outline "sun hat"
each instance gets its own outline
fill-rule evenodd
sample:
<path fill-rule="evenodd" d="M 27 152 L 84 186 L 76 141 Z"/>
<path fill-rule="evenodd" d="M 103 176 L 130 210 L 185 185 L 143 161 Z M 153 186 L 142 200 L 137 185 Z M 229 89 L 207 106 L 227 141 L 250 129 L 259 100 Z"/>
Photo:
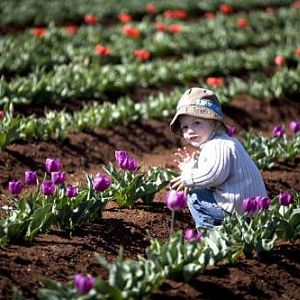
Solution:
<path fill-rule="evenodd" d="M 180 130 L 179 115 L 187 115 L 206 119 L 210 119 L 220 121 L 221 125 L 223 125 L 225 130 L 227 128 L 223 121 L 223 114 L 222 110 L 221 105 L 216 95 L 213 91 L 206 89 L 194 87 L 187 90 L 182 96 L 179 101 L 176 109 L 176 113 L 170 124 L 170 130 L 178 134 L 182 133 Z"/>

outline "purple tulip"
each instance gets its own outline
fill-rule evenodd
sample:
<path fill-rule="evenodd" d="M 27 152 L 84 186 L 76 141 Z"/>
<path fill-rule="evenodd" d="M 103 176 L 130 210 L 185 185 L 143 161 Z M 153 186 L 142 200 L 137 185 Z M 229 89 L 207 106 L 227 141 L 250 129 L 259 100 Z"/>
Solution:
<path fill-rule="evenodd" d="M 132 157 L 125 151 L 115 151 L 115 156 L 117 163 L 120 168 L 124 170 L 128 170 L 135 171 L 138 167 L 137 161 Z"/>
<path fill-rule="evenodd" d="M 55 186 L 53 182 L 51 181 L 46 180 L 42 182 L 41 189 L 42 194 L 46 196 L 49 196 L 53 194 L 55 190 Z"/>
<path fill-rule="evenodd" d="M 190 241 L 190 240 L 201 241 L 203 237 L 203 234 L 201 232 L 195 231 L 192 229 L 187 229 L 184 234 L 184 239 Z"/>
<path fill-rule="evenodd" d="M 37 185 L 37 173 L 33 171 L 27 170 L 29 171 L 25 171 L 25 184 L 30 185 Z"/>
<path fill-rule="evenodd" d="M 300 131 L 300 121 L 291 121 L 289 125 L 289 129 L 296 134 L 296 133 Z"/>
<path fill-rule="evenodd" d="M 249 197 L 251 198 L 247 198 L 243 200 L 243 207 L 245 212 L 256 212 L 259 208 L 258 202 L 257 201 L 255 197 Z"/>
<path fill-rule="evenodd" d="M 258 204 L 259 209 L 266 210 L 268 209 L 271 203 L 271 199 L 267 197 L 263 197 L 259 196 L 255 198 L 257 199 L 256 200 Z"/>
<path fill-rule="evenodd" d="M 285 206 L 289 206 L 293 201 L 293 197 L 292 194 L 291 194 L 287 192 L 280 192 L 279 196 L 279 200 L 281 204 L 281 205 Z"/>
<path fill-rule="evenodd" d="M 111 182 L 110 183 L 110 178 L 108 176 L 97 173 L 93 181 L 93 189 L 98 191 L 102 192 L 108 188 Z"/>
<path fill-rule="evenodd" d="M 21 193 L 23 188 L 23 184 L 22 181 L 10 181 L 9 184 L 8 188 L 10 193 L 10 194 L 15 195 L 17 195 Z"/>
<path fill-rule="evenodd" d="M 283 126 L 281 125 L 274 127 L 273 132 L 273 137 L 276 138 L 281 137 L 285 134 L 285 130 Z"/>
<path fill-rule="evenodd" d="M 72 198 L 76 197 L 78 194 L 78 188 L 73 186 L 68 186 L 66 189 L 66 193 L 67 197 Z"/>
<path fill-rule="evenodd" d="M 237 130 L 235 126 L 227 126 L 227 134 L 231 137 L 236 135 L 237 134 Z"/>
<path fill-rule="evenodd" d="M 172 191 L 166 192 L 165 197 L 166 204 L 169 209 L 172 210 L 181 210 L 185 208 L 187 204 L 187 198 L 184 194 L 183 192 L 179 192 L 175 190 L 170 190 Z"/>
<path fill-rule="evenodd" d="M 65 172 L 51 172 L 51 180 L 54 184 L 58 185 L 56 184 L 63 184 L 65 181 Z"/>
<path fill-rule="evenodd" d="M 75 288 L 78 293 L 82 294 L 86 294 L 92 289 L 96 282 L 96 278 L 93 278 L 95 277 L 88 275 L 89 276 L 85 276 L 81 274 L 77 274 L 75 277 L 74 284 L 75 282 Z"/>
<path fill-rule="evenodd" d="M 50 173 L 52 172 L 56 172 L 60 170 L 61 166 L 61 162 L 60 159 L 56 158 L 47 158 L 45 164 L 46 171 Z"/>

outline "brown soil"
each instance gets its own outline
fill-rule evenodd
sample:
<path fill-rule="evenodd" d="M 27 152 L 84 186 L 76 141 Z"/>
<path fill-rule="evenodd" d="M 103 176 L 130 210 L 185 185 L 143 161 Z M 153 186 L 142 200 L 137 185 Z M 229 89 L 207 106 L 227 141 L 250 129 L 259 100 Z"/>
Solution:
<path fill-rule="evenodd" d="M 89 273 L 106 277 L 106 272 L 99 266 L 94 257 L 96 251 L 112 262 L 117 258 L 120 245 L 124 245 L 125 258 L 135 259 L 139 254 L 144 254 L 150 238 L 156 238 L 163 241 L 168 239 L 170 220 L 170 213 L 163 203 L 163 194 L 159 193 L 152 206 L 146 206 L 139 202 L 133 210 L 119 208 L 110 202 L 101 219 L 97 224 L 90 224 L 79 230 L 70 238 L 63 231 L 53 230 L 47 234 L 40 234 L 32 245 L 24 244 L 13 245 L 0 250 L 0 299 L 11 299 L 13 285 L 20 288 L 23 292 L 26 299 L 33 299 L 37 289 L 42 286 L 41 279 L 45 276 L 64 282 L 71 280 L 76 273 Z M 47 157 L 56 156 L 62 160 L 64 171 L 68 172 L 68 183 L 84 179 L 83 171 L 94 174 L 100 171 L 102 165 L 114 160 L 114 149 L 123 149 L 128 151 L 147 167 L 154 165 L 161 165 L 171 168 L 175 167 L 172 154 L 182 145 L 180 138 L 170 133 L 168 127 L 169 119 L 144 121 L 115 127 L 109 130 L 99 130 L 90 134 L 71 134 L 67 140 L 61 143 L 55 141 L 12 144 L 0 154 L 0 192 L 6 193 L 8 181 L 23 177 L 24 170 L 35 169 L 41 177 L 44 171 L 44 162 Z M 300 299 L 300 250 L 298 240 L 295 244 L 282 243 L 264 259 L 244 259 L 233 265 L 218 264 L 187 284 L 166 279 L 152 299 L 216 299 L 222 295 L 227 299 Z M 287 125 L 291 120 L 300 119 L 300 102 L 290 98 L 262 102 L 243 95 L 224 108 L 227 124 L 237 125 L 238 130 L 254 130 L 270 136 L 274 125 L 283 124 Z M 294 189 L 300 191 L 300 158 L 292 164 L 280 163 L 274 169 L 262 172 L 271 197 L 277 195 L 280 190 Z M 176 215 L 175 229 L 185 229 L 194 225 L 187 210 Z M 0 200 L 0 205 L 7 203 L 3 195 Z"/>

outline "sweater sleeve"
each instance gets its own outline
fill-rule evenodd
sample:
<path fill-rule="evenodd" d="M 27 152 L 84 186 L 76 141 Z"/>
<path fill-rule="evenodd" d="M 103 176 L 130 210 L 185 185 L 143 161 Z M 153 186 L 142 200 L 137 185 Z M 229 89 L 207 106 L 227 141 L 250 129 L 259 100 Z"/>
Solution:
<path fill-rule="evenodd" d="M 192 186 L 196 186 L 202 188 L 215 187 L 221 184 L 226 180 L 229 175 L 230 171 L 230 147 L 220 140 L 208 143 L 203 148 L 200 154 L 198 162 L 198 166 L 196 168 L 188 169 L 183 170 L 181 174 L 181 179 L 184 185 L 191 187 Z"/>

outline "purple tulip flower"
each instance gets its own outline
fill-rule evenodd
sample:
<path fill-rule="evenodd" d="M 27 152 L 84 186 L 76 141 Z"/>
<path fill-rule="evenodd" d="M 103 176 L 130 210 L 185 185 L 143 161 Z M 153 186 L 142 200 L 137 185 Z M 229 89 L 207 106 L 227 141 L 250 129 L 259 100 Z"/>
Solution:
<path fill-rule="evenodd" d="M 93 189 L 98 191 L 102 192 L 108 188 L 111 182 L 110 183 L 110 178 L 108 176 L 97 173 L 93 181 Z"/>
<path fill-rule="evenodd" d="M 8 187 L 10 194 L 15 195 L 17 195 L 21 193 L 23 188 L 23 184 L 22 181 L 10 181 Z"/>
<path fill-rule="evenodd" d="M 196 231 L 192 229 L 187 229 L 184 234 L 184 239 L 188 241 L 194 240 L 197 241 L 201 241 L 203 237 L 203 234 L 200 232 Z"/>
<path fill-rule="evenodd" d="M 243 205 L 244 211 L 249 213 L 251 212 L 255 212 L 259 209 L 259 205 L 255 197 L 249 197 L 251 198 L 247 198 L 243 200 Z"/>
<path fill-rule="evenodd" d="M 283 126 L 281 125 L 274 127 L 273 132 L 273 137 L 276 138 L 281 137 L 285 134 L 285 130 Z"/>
<path fill-rule="evenodd" d="M 65 181 L 65 172 L 51 172 L 51 180 L 54 184 L 58 185 L 56 184 L 63 184 Z"/>
<path fill-rule="evenodd" d="M 279 196 L 279 200 L 281 204 L 281 205 L 285 206 L 289 206 L 293 201 L 293 197 L 292 194 L 291 194 L 287 192 L 280 192 Z"/>
<path fill-rule="evenodd" d="M 77 274 L 75 277 L 74 284 L 75 282 L 75 287 L 76 291 L 80 294 L 86 294 L 92 289 L 96 282 L 96 278 L 93 278 L 95 277 L 88 275 L 89 276 L 85 276 L 81 274 Z"/>
<path fill-rule="evenodd" d="M 128 170 L 135 171 L 138 167 L 137 161 L 132 157 L 125 151 L 115 151 L 115 156 L 117 163 L 120 168 L 124 170 Z"/>
<path fill-rule="evenodd" d="M 60 170 L 61 166 L 61 162 L 60 159 L 56 158 L 47 158 L 45 164 L 46 171 L 50 173 L 52 172 L 56 172 Z"/>
<path fill-rule="evenodd" d="M 289 129 L 296 134 L 296 133 L 300 131 L 300 121 L 291 121 L 289 125 Z"/>
<path fill-rule="evenodd" d="M 235 126 L 227 126 L 227 134 L 231 137 L 236 135 L 237 134 L 237 130 Z"/>
<path fill-rule="evenodd" d="M 187 204 L 187 198 L 184 194 L 183 192 L 179 192 L 175 190 L 170 190 L 172 191 L 166 192 L 165 197 L 166 204 L 169 209 L 172 210 L 181 210 L 185 208 Z"/>
<path fill-rule="evenodd" d="M 53 194 L 55 190 L 55 186 L 53 182 L 51 181 L 46 180 L 42 182 L 41 189 L 42 194 L 46 196 L 49 196 Z"/>
<path fill-rule="evenodd" d="M 25 180 L 24 178 L 25 184 L 30 185 L 37 185 L 37 173 L 33 171 L 27 170 L 29 171 L 25 171 Z"/>
<path fill-rule="evenodd" d="M 66 189 L 66 193 L 67 197 L 72 198 L 76 197 L 78 194 L 78 188 L 73 186 L 68 186 Z"/>
<path fill-rule="evenodd" d="M 256 200 L 258 204 L 259 209 L 266 210 L 268 209 L 271 203 L 271 199 L 267 197 L 263 197 L 259 196 L 255 198 L 257 199 Z"/>

